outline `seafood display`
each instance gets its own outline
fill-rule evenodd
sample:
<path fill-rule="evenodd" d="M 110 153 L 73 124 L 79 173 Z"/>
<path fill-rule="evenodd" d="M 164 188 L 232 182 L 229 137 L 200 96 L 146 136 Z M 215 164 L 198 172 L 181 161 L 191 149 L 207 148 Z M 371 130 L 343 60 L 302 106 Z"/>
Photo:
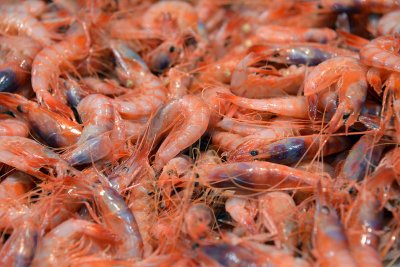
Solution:
<path fill-rule="evenodd" d="M 215 0 L 86 0 L 20 1 L 2 0 L 0 4 L 0 225 L 1 232 L 0 261 L 1 266 L 272 266 L 344 266 L 400 266 L 400 0 L 394 0 L 277 0 L 231 1 Z"/>

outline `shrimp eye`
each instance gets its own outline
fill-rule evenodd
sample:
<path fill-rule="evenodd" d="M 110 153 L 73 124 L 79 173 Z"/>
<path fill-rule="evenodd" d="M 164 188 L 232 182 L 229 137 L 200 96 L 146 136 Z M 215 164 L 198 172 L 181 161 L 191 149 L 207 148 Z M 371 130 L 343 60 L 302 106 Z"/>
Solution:
<path fill-rule="evenodd" d="M 279 57 L 279 52 L 274 52 L 272 56 L 275 57 Z"/>
<path fill-rule="evenodd" d="M 23 111 L 22 106 L 20 105 L 17 106 L 17 111 L 22 113 Z"/>
<path fill-rule="evenodd" d="M 174 46 L 170 46 L 169 49 L 170 54 L 171 53 L 175 52 L 175 47 Z"/>
<path fill-rule="evenodd" d="M 346 122 L 350 116 L 350 114 L 344 114 L 343 116 L 343 120 Z"/>
<path fill-rule="evenodd" d="M 323 7 L 321 3 L 318 3 L 317 6 L 318 9 L 322 9 Z"/>
<path fill-rule="evenodd" d="M 258 151 L 256 150 L 252 150 L 251 152 L 250 150 L 250 155 L 253 156 L 257 156 L 258 155 Z"/>
<path fill-rule="evenodd" d="M 195 249 L 199 247 L 200 245 L 198 243 L 194 243 L 192 246 L 192 249 Z"/>
<path fill-rule="evenodd" d="M 321 212 L 324 214 L 329 215 L 330 211 L 329 207 L 328 207 L 324 205 L 321 207 Z"/>
<path fill-rule="evenodd" d="M 198 173 L 193 174 L 195 175 L 195 179 L 196 177 L 197 179 L 201 177 L 200 176 Z"/>

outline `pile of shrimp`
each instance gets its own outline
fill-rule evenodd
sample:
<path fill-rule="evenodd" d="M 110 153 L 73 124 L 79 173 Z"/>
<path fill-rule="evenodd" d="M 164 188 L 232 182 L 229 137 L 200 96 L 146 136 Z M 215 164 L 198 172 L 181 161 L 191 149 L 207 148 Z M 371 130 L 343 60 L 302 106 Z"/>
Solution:
<path fill-rule="evenodd" d="M 345 266 L 397 266 L 400 262 L 400 135 L 400 0 L 317 0 L 263 1 L 195 0 L 191 1 L 91 0 L 16 1 L 2 0 L 0 6 L 0 229 L 0 266 Z"/>

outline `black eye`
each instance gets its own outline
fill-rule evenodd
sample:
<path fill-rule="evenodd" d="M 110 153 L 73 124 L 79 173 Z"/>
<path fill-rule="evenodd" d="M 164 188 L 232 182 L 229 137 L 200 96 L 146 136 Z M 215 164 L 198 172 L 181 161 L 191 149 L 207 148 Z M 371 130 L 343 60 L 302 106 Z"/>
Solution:
<path fill-rule="evenodd" d="M 350 116 L 350 114 L 344 114 L 343 116 L 343 120 L 346 122 Z"/>
<path fill-rule="evenodd" d="M 169 49 L 170 54 L 171 53 L 175 52 L 175 47 L 174 46 L 170 46 Z"/>
<path fill-rule="evenodd" d="M 23 111 L 22 106 L 20 105 L 17 106 L 17 111 L 22 113 Z"/>
<path fill-rule="evenodd" d="M 329 207 L 328 207 L 324 205 L 324 206 L 321 207 L 321 211 L 324 215 L 325 214 L 329 215 L 330 211 Z"/>
<path fill-rule="evenodd" d="M 257 156 L 258 155 L 258 151 L 257 150 L 254 150 L 250 151 L 250 154 L 253 156 Z"/>

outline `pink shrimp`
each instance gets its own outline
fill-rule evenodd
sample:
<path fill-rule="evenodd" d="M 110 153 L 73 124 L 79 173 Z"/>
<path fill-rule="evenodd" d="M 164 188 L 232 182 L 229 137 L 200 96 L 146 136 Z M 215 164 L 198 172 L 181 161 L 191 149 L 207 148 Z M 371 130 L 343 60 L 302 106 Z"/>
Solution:
<path fill-rule="evenodd" d="M 116 154 L 121 148 L 122 144 L 125 140 L 125 136 L 122 122 L 113 106 L 111 99 L 99 94 L 93 94 L 84 98 L 79 104 L 77 108 L 79 114 L 85 126 L 79 139 L 74 149 L 63 154 L 63 158 L 71 165 L 81 165 L 96 161 L 109 156 L 112 150 Z"/>
<path fill-rule="evenodd" d="M 291 27 L 275 25 L 260 26 L 256 31 L 253 38 L 259 39 L 261 41 L 269 43 L 279 43 L 302 42 L 310 42 L 327 43 L 335 39 L 337 35 L 335 31 L 328 28 L 311 28 L 295 27 Z"/>
<path fill-rule="evenodd" d="M 18 171 L 14 171 L 5 178 L 0 184 L 0 198 L 11 198 L 16 199 L 23 196 L 32 189 L 34 185 L 32 177 L 22 172 Z"/>
<path fill-rule="evenodd" d="M 366 70 L 357 59 L 347 57 L 337 57 L 328 60 L 316 66 L 306 78 L 304 86 L 304 96 L 312 96 L 336 83 L 339 99 L 339 103 L 335 113 L 331 119 L 329 131 L 334 132 L 345 123 L 347 130 L 349 126 L 354 124 L 357 119 L 363 105 L 366 99 L 368 85 L 366 78 Z"/>
<path fill-rule="evenodd" d="M 136 221 L 134 216 L 122 197 L 116 190 L 111 187 L 105 186 L 97 186 L 95 189 L 95 199 L 98 206 L 104 222 L 107 226 L 115 235 L 123 237 L 122 241 L 119 245 L 116 253 L 118 257 L 127 259 L 132 258 L 141 259 L 143 252 L 143 241 Z"/>
<path fill-rule="evenodd" d="M 117 236 L 116 236 L 107 229 L 100 225 L 88 221 L 76 219 L 69 219 L 56 227 L 49 232 L 40 240 L 34 257 L 32 262 L 32 266 L 55 266 L 65 261 L 65 248 L 74 244 L 76 244 L 77 240 L 85 236 L 90 238 L 100 245 L 102 241 L 105 244 L 115 244 L 118 240 Z"/>
<path fill-rule="evenodd" d="M 34 102 L 28 100 L 21 96 L 14 94 L 0 93 L 0 104 L 12 110 L 15 115 L 27 121 L 33 133 L 39 137 L 45 142 L 51 146 L 56 147 L 64 147 L 72 145 L 76 143 L 81 134 L 81 126 L 57 114 L 39 106 Z"/>
<path fill-rule="evenodd" d="M 310 173 L 306 171 L 296 169 L 283 165 L 267 162 L 253 161 L 255 162 L 246 162 L 232 163 L 216 165 L 206 164 L 197 170 L 199 173 L 200 177 L 205 183 L 218 188 L 223 188 L 230 187 L 239 190 L 256 190 L 273 188 L 278 189 L 292 189 L 308 191 L 313 189 L 321 179 L 324 184 L 329 184 L 329 182 L 319 175 Z"/>
<path fill-rule="evenodd" d="M 302 96 L 294 96 L 278 97 L 266 99 L 253 99 L 245 98 L 226 93 L 219 93 L 220 97 L 225 100 L 233 103 L 243 108 L 271 113 L 283 116 L 286 116 L 303 119 L 308 119 L 308 109 L 307 98 Z"/>
<path fill-rule="evenodd" d="M 48 31 L 41 22 L 36 19 L 34 13 L 41 10 L 33 7 L 32 4 L 38 3 L 41 4 L 41 2 L 35 1 L 28 1 L 23 4 L 19 5 L 4 5 L 0 7 L 0 11 L 3 15 L 0 21 L 0 27 L 4 29 L 7 32 L 11 33 L 16 32 L 21 32 L 42 44 L 44 46 L 52 44 L 52 38 L 56 36 Z"/>
<path fill-rule="evenodd" d="M 164 131 L 170 127 L 173 122 L 178 123 L 179 119 L 183 121 L 176 125 L 170 132 L 167 137 L 163 142 L 157 152 L 155 157 L 154 166 L 155 170 L 160 170 L 168 161 L 176 156 L 180 152 L 198 140 L 207 129 L 210 116 L 210 112 L 208 107 L 202 99 L 194 95 L 187 95 L 179 99 L 171 102 L 161 109 L 149 125 L 152 132 L 149 137 L 150 138 L 158 137 L 162 131 Z"/>
<path fill-rule="evenodd" d="M 211 134 L 212 139 L 212 143 L 217 149 L 217 151 L 222 150 L 220 151 L 228 152 L 235 149 L 241 144 L 246 141 L 246 139 L 240 135 L 228 132 L 220 131 L 213 131 L 212 136 Z"/>
<path fill-rule="evenodd" d="M 88 55 L 90 42 L 84 25 L 77 23 L 72 25 L 68 31 L 66 38 L 60 42 L 46 47 L 38 53 L 33 62 L 32 69 L 32 87 L 40 104 L 45 106 L 50 109 L 72 119 L 74 118 L 71 110 L 60 98 L 60 93 L 58 87 L 58 79 L 61 71 L 66 67 L 73 70 L 71 65 L 72 61 L 82 59 Z"/>
<path fill-rule="evenodd" d="M 135 119 L 148 116 L 159 108 L 163 104 L 167 97 L 167 90 L 156 76 L 152 74 L 145 64 L 133 56 L 137 53 L 134 52 L 124 44 L 120 42 L 112 42 L 111 47 L 119 65 L 117 72 L 119 73 L 120 79 L 124 80 L 126 85 L 139 87 L 137 91 L 124 95 L 113 100 L 115 106 L 123 118 L 131 119 Z"/>
<path fill-rule="evenodd" d="M 255 234 L 257 229 L 256 225 L 255 218 L 257 214 L 257 206 L 255 202 L 251 200 L 243 198 L 235 197 L 230 197 L 225 203 L 225 209 L 229 214 L 238 224 L 240 226 L 244 228 L 252 234 Z"/>
<path fill-rule="evenodd" d="M 7 116 L 0 116 L 0 136 L 13 136 L 28 137 L 29 133 L 29 126 L 24 122 L 20 120 L 12 118 L 13 117 Z"/>
<path fill-rule="evenodd" d="M 329 204 L 327 197 L 328 192 L 323 192 L 321 186 L 319 186 L 319 190 L 314 221 L 314 231 L 313 235 L 314 241 L 314 245 L 316 256 L 320 266 L 357 266 L 357 263 L 351 254 L 348 240 L 345 234 L 344 228 L 340 221 L 335 209 Z"/>
<path fill-rule="evenodd" d="M 126 88 L 123 88 L 118 85 L 115 80 L 105 80 L 103 81 L 97 78 L 91 77 L 86 77 L 81 80 L 85 86 L 86 86 L 92 91 L 100 94 L 109 95 L 119 95 L 127 92 Z"/>
<path fill-rule="evenodd" d="M 211 227 L 213 226 L 214 221 L 214 217 L 212 209 L 206 205 L 201 203 L 197 203 L 199 204 L 194 204 L 190 206 L 186 213 L 184 218 L 185 230 L 192 240 L 196 241 L 197 240 L 203 239 L 207 237 L 211 231 Z"/>
<path fill-rule="evenodd" d="M 398 33 L 400 33 L 399 20 L 400 22 L 400 12 L 399 10 L 395 10 L 386 14 L 382 17 L 379 20 L 377 27 L 377 33 L 380 35 L 390 35 Z"/>

